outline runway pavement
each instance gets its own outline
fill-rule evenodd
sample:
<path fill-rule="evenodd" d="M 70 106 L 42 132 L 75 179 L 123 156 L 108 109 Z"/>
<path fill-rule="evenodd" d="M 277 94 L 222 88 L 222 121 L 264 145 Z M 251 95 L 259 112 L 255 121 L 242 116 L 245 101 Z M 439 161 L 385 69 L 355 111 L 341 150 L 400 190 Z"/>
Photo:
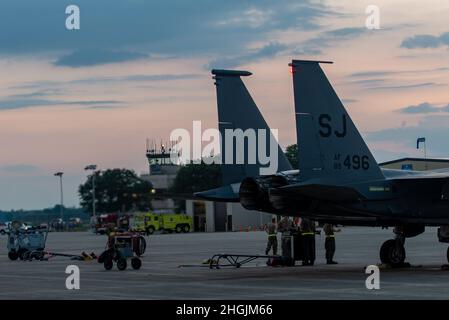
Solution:
<path fill-rule="evenodd" d="M 7 256 L 6 236 L 0 236 L 0 299 L 258 299 L 448 299 L 449 271 L 444 271 L 439 267 L 446 262 L 447 245 L 438 242 L 435 228 L 428 228 L 425 234 L 406 241 L 407 261 L 413 265 L 411 269 L 380 270 L 380 290 L 368 290 L 365 286 L 365 266 L 379 263 L 378 252 L 382 242 L 392 237 L 392 230 L 382 230 L 378 228 L 344 228 L 342 233 L 337 235 L 337 265 L 326 266 L 324 258 L 324 237 L 317 236 L 317 259 L 315 267 L 267 267 L 263 259 L 239 268 L 212 270 L 201 266 L 201 262 L 216 253 L 263 254 L 266 243 L 266 235 L 262 232 L 160 234 L 147 237 L 149 244 L 140 270 L 136 271 L 129 268 L 125 271 L 119 271 L 115 266 L 111 271 L 107 271 L 95 261 L 74 261 L 61 257 L 55 257 L 47 261 L 10 261 Z M 74 233 L 49 233 L 46 249 L 58 252 L 79 254 L 83 251 L 99 253 L 104 249 L 106 237 L 86 232 Z M 72 263 L 80 268 L 80 290 L 67 290 L 65 284 L 67 275 L 64 270 Z M 179 267 L 179 265 L 193 265 L 190 267 Z"/>

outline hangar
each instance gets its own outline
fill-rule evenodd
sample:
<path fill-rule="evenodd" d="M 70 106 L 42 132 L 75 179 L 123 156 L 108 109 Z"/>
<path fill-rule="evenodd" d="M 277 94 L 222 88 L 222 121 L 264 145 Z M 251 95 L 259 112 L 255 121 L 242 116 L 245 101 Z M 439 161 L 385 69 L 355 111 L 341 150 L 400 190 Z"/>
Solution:
<path fill-rule="evenodd" d="M 441 169 L 445 168 L 449 168 L 449 159 L 443 159 L 445 158 L 440 159 L 432 158 L 424 159 L 426 158 L 417 158 L 408 157 L 386 162 L 380 163 L 379 166 L 383 168 L 391 169 L 406 170 L 413 170 L 420 171 Z"/>

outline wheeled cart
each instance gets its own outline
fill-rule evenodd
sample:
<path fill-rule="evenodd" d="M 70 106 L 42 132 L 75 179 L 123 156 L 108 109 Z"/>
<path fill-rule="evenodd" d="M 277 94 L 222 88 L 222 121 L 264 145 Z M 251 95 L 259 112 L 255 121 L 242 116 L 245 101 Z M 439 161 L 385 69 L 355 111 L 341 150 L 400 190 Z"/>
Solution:
<path fill-rule="evenodd" d="M 8 256 L 10 260 L 30 260 L 34 259 L 39 260 L 43 259 L 45 246 L 48 233 L 48 229 L 38 229 L 24 230 L 17 228 L 12 227 L 7 233 L 8 235 L 7 250 L 8 248 Z"/>
<path fill-rule="evenodd" d="M 111 270 L 115 261 L 118 269 L 122 271 L 127 268 L 127 260 L 130 259 L 132 268 L 135 270 L 141 269 L 142 262 L 140 258 L 146 250 L 146 240 L 141 234 L 127 232 L 125 233 L 117 233 L 109 236 L 106 250 L 98 257 L 98 262 L 103 263 L 105 270 Z"/>

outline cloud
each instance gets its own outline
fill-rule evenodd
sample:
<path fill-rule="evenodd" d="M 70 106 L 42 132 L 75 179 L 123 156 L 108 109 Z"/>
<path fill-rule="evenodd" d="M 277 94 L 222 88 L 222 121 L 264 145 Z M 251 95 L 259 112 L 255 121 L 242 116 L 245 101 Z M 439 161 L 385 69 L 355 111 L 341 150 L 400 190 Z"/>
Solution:
<path fill-rule="evenodd" d="M 365 71 L 361 72 L 358 72 L 350 74 L 349 77 L 355 78 L 366 77 L 381 77 L 393 74 L 396 73 L 393 71 Z"/>
<path fill-rule="evenodd" d="M 198 79 L 203 75 L 197 74 L 161 74 L 149 75 L 136 74 L 132 75 L 113 77 L 96 77 L 80 79 L 73 80 L 68 82 L 68 84 L 74 84 L 91 83 L 89 84 L 100 82 L 100 83 L 111 82 L 122 82 L 126 81 L 137 82 L 153 82 L 166 81 L 183 80 Z"/>
<path fill-rule="evenodd" d="M 449 46 L 449 31 L 438 36 L 428 35 L 417 35 L 404 39 L 401 44 L 402 48 L 412 49 L 417 48 L 436 48 L 442 46 Z"/>
<path fill-rule="evenodd" d="M 429 157 L 440 157 L 449 158 L 448 149 L 449 151 L 449 139 L 447 139 L 449 132 L 449 128 L 447 124 L 449 120 L 449 115 L 443 114 L 429 114 L 422 119 L 418 126 L 410 126 L 386 129 L 373 132 L 365 133 L 368 142 L 383 142 L 387 143 L 393 141 L 404 148 L 404 150 L 416 150 L 416 139 L 419 137 L 426 137 L 426 141 L 428 154 Z M 395 154 L 398 156 L 405 156 L 399 152 L 399 148 L 393 148 L 389 151 L 391 152 L 390 159 L 381 159 L 384 160 L 390 160 Z M 408 156 L 416 156 L 421 154 L 421 151 L 416 151 L 416 154 L 408 154 Z"/>
<path fill-rule="evenodd" d="M 39 167 L 33 165 L 27 164 L 9 164 L 11 165 L 6 165 L 0 166 L 0 170 L 10 173 L 31 173 L 35 172 L 39 170 Z"/>
<path fill-rule="evenodd" d="M 28 2 L 25 10 L 21 1 L 5 1 L 0 12 L 0 30 L 9 30 L 0 34 L 0 54 L 4 55 L 29 54 L 42 56 L 57 57 L 55 64 L 61 66 L 79 67 L 110 63 L 115 63 L 162 55 L 166 56 L 187 57 L 201 55 L 216 58 L 250 53 L 248 43 L 268 42 L 273 32 L 296 29 L 303 31 L 321 29 L 320 19 L 338 14 L 323 4 L 312 0 L 305 0 L 298 2 L 287 0 L 277 0 L 243 1 L 238 0 L 218 1 L 201 0 L 193 2 L 183 0 L 125 1 L 119 0 L 103 1 L 77 0 L 76 5 L 80 7 L 81 29 L 69 31 L 65 28 L 65 7 L 70 4 L 66 1 L 41 0 Z M 36 21 L 36 16 L 46 17 Z"/>
<path fill-rule="evenodd" d="M 427 82 L 425 83 L 421 83 L 405 85 L 398 85 L 386 86 L 374 87 L 368 88 L 371 90 L 403 90 L 419 88 L 427 87 L 431 87 L 446 86 L 446 84 L 437 83 L 431 82 Z"/>
<path fill-rule="evenodd" d="M 346 27 L 337 29 L 325 31 L 318 34 L 318 36 L 308 39 L 302 42 L 298 45 L 291 49 L 291 55 L 317 55 L 322 54 L 323 50 L 322 49 L 338 45 L 342 42 L 347 40 L 351 40 L 369 32 L 366 28 L 360 27 Z"/>
<path fill-rule="evenodd" d="M 439 67 L 437 68 L 426 69 L 412 70 L 399 70 L 391 71 L 393 70 L 388 71 L 384 70 L 374 71 L 365 71 L 353 73 L 348 76 L 348 77 L 353 78 L 359 78 L 380 77 L 384 77 L 392 75 L 411 74 L 421 73 L 440 72 L 449 71 L 449 67 Z"/>
<path fill-rule="evenodd" d="M 106 64 L 144 59 L 149 57 L 149 55 L 144 53 L 124 51 L 117 51 L 95 50 L 88 50 L 82 51 L 78 50 L 66 55 L 62 56 L 53 63 L 58 66 L 79 67 L 86 67 L 96 65 Z"/>
<path fill-rule="evenodd" d="M 359 100 L 353 99 L 347 98 L 349 99 L 343 99 L 341 100 L 343 104 L 349 104 L 357 102 Z"/>
<path fill-rule="evenodd" d="M 269 43 L 261 48 L 253 51 L 252 53 L 242 55 L 229 58 L 224 58 L 215 60 L 205 67 L 208 69 L 219 68 L 225 68 L 223 69 L 239 66 L 243 64 L 256 62 L 264 59 L 271 58 L 275 56 L 289 47 L 285 45 L 278 43 Z"/>
<path fill-rule="evenodd" d="M 407 114 L 423 114 L 434 113 L 445 112 L 449 112 L 449 104 L 443 107 L 438 107 L 427 102 L 424 102 L 417 105 L 413 105 L 402 108 L 398 110 L 399 112 Z"/>
<path fill-rule="evenodd" d="M 0 110 L 11 110 L 29 108 L 34 107 L 53 106 L 62 105 L 79 106 L 83 106 L 92 107 L 100 105 L 105 106 L 118 107 L 121 101 L 109 100 L 90 100 L 74 101 L 54 100 L 50 99 L 28 98 L 17 98 L 21 95 L 12 95 L 7 98 L 0 100 Z"/>

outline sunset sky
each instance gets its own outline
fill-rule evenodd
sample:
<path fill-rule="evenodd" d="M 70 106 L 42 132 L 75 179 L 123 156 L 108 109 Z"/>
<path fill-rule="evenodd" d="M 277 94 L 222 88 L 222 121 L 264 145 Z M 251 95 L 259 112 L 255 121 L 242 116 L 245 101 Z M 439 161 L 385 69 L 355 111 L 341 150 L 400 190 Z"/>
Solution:
<path fill-rule="evenodd" d="M 449 2 L 441 0 L 350 1 L 272 0 L 247 1 L 125 0 L 2 0 L 0 6 L 0 186 L 0 210 L 50 207 L 59 201 L 58 179 L 52 173 L 64 170 L 65 205 L 78 206 L 77 188 L 86 178 L 85 165 L 95 163 L 101 169 L 120 167 L 133 169 L 139 174 L 148 171 L 145 153 L 146 139 L 166 140 L 174 128 L 192 128 L 192 120 L 202 120 L 204 129 L 217 127 L 215 92 L 210 68 L 232 68 L 252 71 L 253 76 L 243 79 L 270 126 L 279 130 L 279 140 L 283 147 L 296 142 L 291 75 L 287 64 L 293 59 L 333 60 L 335 64 L 323 68 L 378 161 L 385 161 L 406 156 L 422 156 L 422 150 L 416 150 L 416 137 L 426 136 L 429 157 L 449 157 Z M 72 4 L 80 6 L 81 30 L 67 30 L 65 8 Z M 377 5 L 380 10 L 380 30 L 365 29 L 366 5 Z"/>

